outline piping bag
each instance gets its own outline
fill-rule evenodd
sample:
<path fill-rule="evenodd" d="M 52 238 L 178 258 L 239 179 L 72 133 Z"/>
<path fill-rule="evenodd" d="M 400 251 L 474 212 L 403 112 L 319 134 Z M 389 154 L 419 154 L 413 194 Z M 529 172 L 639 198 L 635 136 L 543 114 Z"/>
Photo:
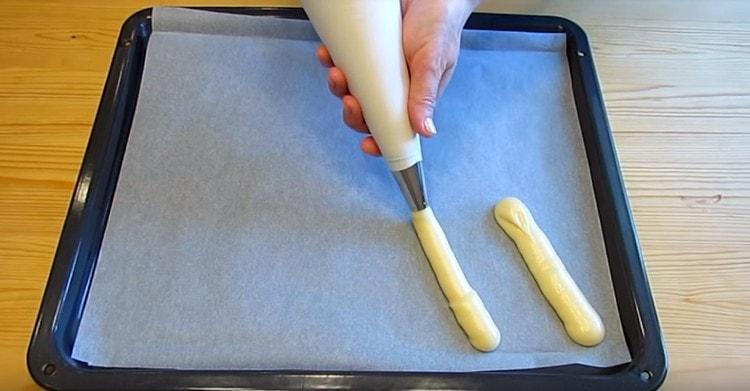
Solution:
<path fill-rule="evenodd" d="M 422 166 L 422 155 L 419 137 L 412 129 L 408 118 L 407 103 L 409 87 L 409 76 L 403 52 L 401 7 L 399 0 L 301 0 L 302 4 L 317 33 L 328 49 L 334 62 L 346 75 L 349 90 L 360 102 L 365 120 L 406 200 L 411 208 L 415 230 L 442 290 L 458 322 L 475 348 L 482 351 L 493 351 L 500 342 L 500 333 L 478 295 L 468 283 L 445 236 L 428 203 Z"/>

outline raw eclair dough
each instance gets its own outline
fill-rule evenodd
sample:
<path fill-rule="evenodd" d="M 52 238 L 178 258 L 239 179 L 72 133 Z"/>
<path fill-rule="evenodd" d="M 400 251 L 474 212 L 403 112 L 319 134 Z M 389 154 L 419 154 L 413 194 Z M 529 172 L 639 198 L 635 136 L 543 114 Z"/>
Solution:
<path fill-rule="evenodd" d="M 594 346 L 602 342 L 605 335 L 605 329 L 600 317 L 589 303 L 568 272 L 546 236 L 536 223 L 527 207 L 518 199 L 510 197 L 502 200 L 495 207 L 494 214 L 496 221 L 515 243 L 525 262 L 543 294 L 563 323 L 567 333 L 573 341 L 584 346 Z"/>
<path fill-rule="evenodd" d="M 465 277 L 445 235 L 431 208 L 427 208 L 422 210 L 413 212 L 413 223 L 415 230 L 440 286 L 458 322 L 468 337 L 470 343 L 475 349 L 486 352 L 492 351 L 499 345 L 501 336 L 494 322 L 477 293 L 472 289 Z"/>

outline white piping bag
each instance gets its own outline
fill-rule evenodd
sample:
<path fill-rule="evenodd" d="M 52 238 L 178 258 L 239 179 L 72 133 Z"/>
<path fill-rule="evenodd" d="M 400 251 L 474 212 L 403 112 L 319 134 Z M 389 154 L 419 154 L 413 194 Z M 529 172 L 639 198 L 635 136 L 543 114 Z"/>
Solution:
<path fill-rule="evenodd" d="M 419 138 L 410 125 L 407 108 L 409 78 L 403 52 L 400 0 L 301 0 L 302 4 L 316 31 L 328 49 L 336 66 L 345 73 L 350 91 L 360 102 L 365 120 L 370 130 L 412 210 L 421 210 L 428 207 L 421 164 L 422 158 Z"/>

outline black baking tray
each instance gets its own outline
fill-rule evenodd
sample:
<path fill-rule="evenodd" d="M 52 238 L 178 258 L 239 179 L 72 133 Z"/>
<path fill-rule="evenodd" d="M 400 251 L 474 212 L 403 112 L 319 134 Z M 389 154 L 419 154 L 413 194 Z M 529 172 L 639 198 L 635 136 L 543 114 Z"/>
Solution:
<path fill-rule="evenodd" d="M 225 371 L 95 367 L 73 359 L 71 353 L 91 282 L 114 194 L 136 104 L 147 46 L 151 32 L 151 8 L 136 13 L 126 20 L 121 30 L 94 124 L 52 266 L 27 355 L 27 367 L 37 384 L 52 389 L 84 389 L 167 390 L 211 388 L 216 390 L 245 388 L 268 389 L 336 388 L 371 389 L 499 389 L 597 389 L 618 390 L 655 389 L 665 380 L 667 369 L 667 360 L 658 320 L 647 278 L 587 38 L 582 29 L 571 21 L 557 17 L 474 13 L 468 20 L 466 29 L 518 31 L 566 34 L 568 59 L 574 96 L 586 151 L 616 299 L 624 334 L 632 359 L 630 363 L 604 368 L 575 365 L 531 369 L 456 373 L 417 372 L 271 371 L 239 370 Z M 307 19 L 300 8 L 200 8 L 212 11 L 300 19 Z"/>

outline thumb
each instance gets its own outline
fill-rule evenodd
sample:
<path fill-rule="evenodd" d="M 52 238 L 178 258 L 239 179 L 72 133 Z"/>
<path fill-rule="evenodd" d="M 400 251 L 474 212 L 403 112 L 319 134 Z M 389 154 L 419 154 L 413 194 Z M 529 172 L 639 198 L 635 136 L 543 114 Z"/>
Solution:
<path fill-rule="evenodd" d="M 439 87 L 443 72 L 442 68 L 436 65 L 438 59 L 432 59 L 428 61 L 424 61 L 420 59 L 413 62 L 410 66 L 410 83 L 408 101 L 408 113 L 411 125 L 416 132 L 425 137 L 432 137 L 437 133 L 433 120 L 434 109 L 436 104 L 439 91 Z"/>

